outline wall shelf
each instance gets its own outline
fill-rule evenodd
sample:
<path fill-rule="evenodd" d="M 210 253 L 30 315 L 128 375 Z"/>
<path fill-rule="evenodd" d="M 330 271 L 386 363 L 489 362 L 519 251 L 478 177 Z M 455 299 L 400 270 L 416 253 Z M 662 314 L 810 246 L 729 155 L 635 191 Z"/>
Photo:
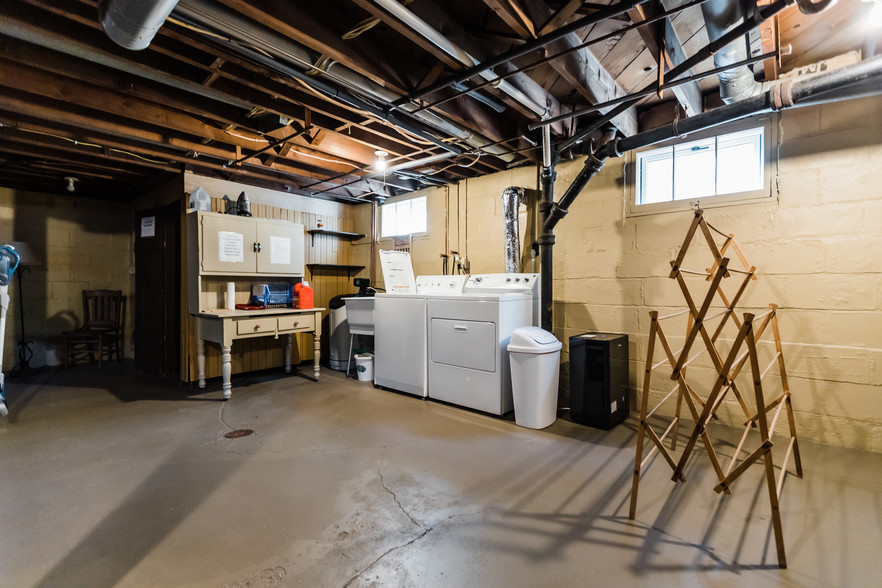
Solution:
<path fill-rule="evenodd" d="M 351 275 L 352 273 L 356 273 L 364 269 L 366 266 L 356 265 L 333 264 L 313 263 L 309 263 L 305 266 L 312 272 L 317 269 L 323 269 L 343 271 L 347 271 L 347 280 Z"/>
<path fill-rule="evenodd" d="M 366 235 L 352 232 L 339 231 L 324 229 L 310 229 L 306 231 L 311 235 L 311 246 L 314 246 L 314 241 L 315 235 L 325 235 L 337 237 L 346 240 L 357 240 L 362 238 Z"/>

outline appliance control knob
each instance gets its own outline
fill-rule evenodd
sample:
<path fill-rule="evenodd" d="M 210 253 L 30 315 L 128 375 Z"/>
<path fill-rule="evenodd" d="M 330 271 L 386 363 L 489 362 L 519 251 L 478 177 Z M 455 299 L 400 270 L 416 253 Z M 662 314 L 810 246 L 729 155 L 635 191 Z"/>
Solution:
<path fill-rule="evenodd" d="M 509 283 L 507 282 L 511 282 L 511 278 L 506 278 L 506 282 Z"/>
<path fill-rule="evenodd" d="M 515 278 L 515 282 L 518 283 L 516 282 L 520 282 L 520 278 Z"/>

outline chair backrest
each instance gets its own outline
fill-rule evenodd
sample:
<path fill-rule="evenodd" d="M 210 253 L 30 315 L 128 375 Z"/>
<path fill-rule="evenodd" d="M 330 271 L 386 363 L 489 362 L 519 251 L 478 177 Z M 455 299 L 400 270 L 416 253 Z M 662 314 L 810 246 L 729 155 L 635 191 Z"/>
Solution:
<path fill-rule="evenodd" d="M 86 290 L 82 291 L 84 314 L 84 328 L 122 329 L 124 296 L 120 290 L 112 290 L 98 289 L 96 290 Z"/>

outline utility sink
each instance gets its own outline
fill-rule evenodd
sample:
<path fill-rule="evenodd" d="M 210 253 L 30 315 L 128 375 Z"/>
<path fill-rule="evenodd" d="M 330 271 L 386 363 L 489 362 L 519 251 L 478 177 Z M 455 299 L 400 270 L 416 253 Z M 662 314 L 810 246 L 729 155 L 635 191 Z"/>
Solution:
<path fill-rule="evenodd" d="M 374 335 L 374 305 L 375 301 L 373 297 L 350 297 L 344 298 L 350 334 L 369 335 Z"/>

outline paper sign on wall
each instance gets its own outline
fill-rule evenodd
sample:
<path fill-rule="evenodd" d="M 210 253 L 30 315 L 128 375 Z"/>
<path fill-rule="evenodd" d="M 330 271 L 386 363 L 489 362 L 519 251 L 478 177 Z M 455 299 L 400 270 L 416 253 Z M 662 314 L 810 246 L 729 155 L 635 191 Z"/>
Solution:
<path fill-rule="evenodd" d="M 415 281 L 410 252 L 398 251 L 380 250 L 380 259 L 386 293 L 416 293 Z"/>
<path fill-rule="evenodd" d="M 142 238 L 155 236 L 156 220 L 156 216 L 150 216 L 141 218 L 140 235 Z"/>
<path fill-rule="evenodd" d="M 270 264 L 287 265 L 291 264 L 291 239 L 277 236 L 270 236 Z"/>
<path fill-rule="evenodd" d="M 244 261 L 244 238 L 243 234 L 225 231 L 218 231 L 218 257 L 220 262 L 231 262 L 235 263 Z"/>

